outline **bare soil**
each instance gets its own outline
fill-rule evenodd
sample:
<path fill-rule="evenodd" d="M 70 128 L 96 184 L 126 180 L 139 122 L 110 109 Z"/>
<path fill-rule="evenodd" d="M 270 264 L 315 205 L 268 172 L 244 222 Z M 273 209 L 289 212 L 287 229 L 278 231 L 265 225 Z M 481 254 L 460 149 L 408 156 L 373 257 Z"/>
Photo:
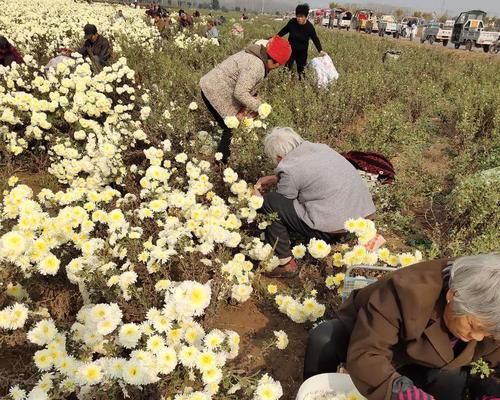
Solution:
<path fill-rule="evenodd" d="M 307 331 L 305 325 L 296 324 L 273 308 L 260 305 L 253 298 L 243 304 L 236 306 L 225 306 L 209 323 L 213 328 L 234 330 L 241 336 L 240 355 L 232 362 L 232 366 L 246 371 L 250 374 L 259 371 L 268 373 L 281 382 L 284 392 L 284 399 L 293 399 L 302 381 L 304 352 L 307 338 Z M 289 346 L 284 350 L 279 350 L 274 346 L 266 350 L 266 346 L 274 337 L 273 331 L 284 330 L 289 336 Z"/>

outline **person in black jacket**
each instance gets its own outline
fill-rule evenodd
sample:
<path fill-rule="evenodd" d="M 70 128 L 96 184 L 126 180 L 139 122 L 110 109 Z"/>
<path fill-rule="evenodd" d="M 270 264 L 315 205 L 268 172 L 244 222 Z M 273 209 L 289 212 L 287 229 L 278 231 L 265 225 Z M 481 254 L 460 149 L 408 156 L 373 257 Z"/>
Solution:
<path fill-rule="evenodd" d="M 307 62 L 309 40 L 311 39 L 321 56 L 328 54 L 322 50 L 321 43 L 316 33 L 314 26 L 308 21 L 307 17 L 309 13 L 309 6 L 306 4 L 299 4 L 296 8 L 296 18 L 291 19 L 286 26 L 279 31 L 278 35 L 281 36 L 290 35 L 288 39 L 292 49 L 292 55 L 288 63 L 288 67 L 291 69 L 296 62 L 299 75 L 302 75 Z"/>
<path fill-rule="evenodd" d="M 63 48 L 58 50 L 62 55 L 70 57 L 73 52 L 78 52 L 84 57 L 90 58 L 94 64 L 100 69 L 108 64 L 112 56 L 112 45 L 105 37 L 99 34 L 95 25 L 91 24 L 86 24 L 84 27 L 84 41 L 82 47 L 74 49 Z"/>

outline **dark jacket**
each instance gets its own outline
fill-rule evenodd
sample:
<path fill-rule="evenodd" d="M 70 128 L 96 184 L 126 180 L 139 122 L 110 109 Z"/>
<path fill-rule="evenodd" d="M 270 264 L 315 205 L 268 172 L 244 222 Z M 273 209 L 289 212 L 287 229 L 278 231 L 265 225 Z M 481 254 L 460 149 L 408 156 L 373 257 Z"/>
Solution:
<path fill-rule="evenodd" d="M 14 61 L 18 64 L 23 64 L 24 62 L 23 58 L 20 52 L 13 46 L 11 46 L 10 51 L 3 56 L 0 57 L 0 65 L 7 67 L 11 65 Z"/>
<path fill-rule="evenodd" d="M 452 338 L 442 319 L 445 302 L 446 285 L 443 280 L 443 269 L 447 266 L 448 259 L 421 263 L 402 269 L 361 290 L 354 291 L 339 311 L 338 317 L 353 328 L 348 350 L 346 367 L 359 391 L 370 400 L 390 400 L 393 381 L 400 376 L 396 370 L 405 365 L 415 364 L 427 367 L 449 370 L 466 366 L 482 357 L 493 369 L 500 367 L 500 343 L 491 338 L 485 338 L 482 342 L 470 341 L 458 355 L 454 355 Z"/>
<path fill-rule="evenodd" d="M 102 66 L 107 66 L 108 62 L 112 55 L 112 47 L 110 43 L 106 38 L 99 34 L 95 42 L 91 42 L 90 40 L 86 40 L 81 48 L 77 50 L 80 54 L 85 57 L 89 57 L 93 59 Z"/>
<path fill-rule="evenodd" d="M 192 16 L 188 15 L 187 14 L 186 19 L 179 18 L 179 23 L 181 28 L 192 27 L 193 25 L 193 20 Z"/>
<path fill-rule="evenodd" d="M 321 43 L 316 33 L 314 26 L 308 20 L 304 25 L 300 25 L 297 21 L 295 17 L 288 22 L 286 26 L 281 29 L 277 34 L 282 37 L 289 33 L 289 37 L 288 39 L 293 51 L 300 52 L 307 52 L 310 38 L 312 40 L 315 46 L 320 53 L 322 49 Z"/>

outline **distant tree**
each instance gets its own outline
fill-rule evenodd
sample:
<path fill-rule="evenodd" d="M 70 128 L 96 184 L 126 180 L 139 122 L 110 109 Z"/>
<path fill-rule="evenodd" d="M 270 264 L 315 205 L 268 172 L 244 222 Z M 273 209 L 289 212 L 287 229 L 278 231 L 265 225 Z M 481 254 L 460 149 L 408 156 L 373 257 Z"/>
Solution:
<path fill-rule="evenodd" d="M 423 12 L 421 16 L 423 16 L 421 17 L 425 19 L 424 20 L 428 21 L 432 19 L 433 15 L 432 13 L 428 12 Z"/>
<path fill-rule="evenodd" d="M 399 8 L 397 9 L 396 9 L 394 13 L 396 18 L 399 20 L 403 17 L 405 13 L 403 9 Z"/>
<path fill-rule="evenodd" d="M 438 22 L 443 23 L 444 23 L 449 19 L 447 15 L 442 15 L 438 18 Z"/>
<path fill-rule="evenodd" d="M 330 2 L 329 4 L 329 8 L 331 9 L 340 8 L 340 4 L 336 2 Z"/>
<path fill-rule="evenodd" d="M 415 11 L 413 14 L 414 17 L 418 18 L 422 17 L 422 12 L 420 11 Z"/>
<path fill-rule="evenodd" d="M 212 9 L 219 9 L 220 7 L 219 0 L 212 0 Z"/>
<path fill-rule="evenodd" d="M 242 9 L 238 6 L 236 6 L 235 9 L 236 12 L 240 12 L 241 10 Z"/>

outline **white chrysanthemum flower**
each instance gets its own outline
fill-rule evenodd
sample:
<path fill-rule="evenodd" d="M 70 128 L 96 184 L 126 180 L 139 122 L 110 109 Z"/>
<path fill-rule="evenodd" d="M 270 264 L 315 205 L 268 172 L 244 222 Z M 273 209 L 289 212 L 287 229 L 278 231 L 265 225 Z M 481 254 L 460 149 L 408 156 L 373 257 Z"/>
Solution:
<path fill-rule="evenodd" d="M 212 350 L 216 350 L 217 349 L 221 346 L 225 339 L 225 336 L 223 332 L 217 329 L 214 329 L 204 337 L 204 343 L 206 347 Z"/>
<path fill-rule="evenodd" d="M 118 379 L 122 378 L 123 371 L 126 363 L 126 360 L 122 358 L 108 358 L 106 364 L 106 372 L 111 378 Z"/>
<path fill-rule="evenodd" d="M 158 352 L 157 357 L 159 372 L 163 374 L 169 374 L 174 370 L 177 365 L 177 354 L 175 350 L 171 347 L 164 347 Z"/>
<path fill-rule="evenodd" d="M 165 342 L 163 338 L 159 335 L 153 335 L 152 337 L 151 335 L 147 341 L 147 349 L 151 352 L 155 354 L 157 354 L 162 350 L 163 350 L 165 346 Z"/>
<path fill-rule="evenodd" d="M 37 351 L 33 357 L 34 362 L 37 368 L 42 371 L 46 371 L 50 369 L 52 367 L 53 363 L 53 362 L 50 350 L 45 349 Z"/>
<path fill-rule="evenodd" d="M 258 111 L 258 113 L 260 118 L 263 119 L 267 118 L 272 111 L 272 106 L 267 103 L 263 103 L 259 106 Z"/>
<path fill-rule="evenodd" d="M 233 285 L 231 292 L 231 297 L 237 301 L 242 303 L 243 302 L 247 301 L 250 297 L 250 296 L 253 291 L 253 289 L 251 285 L 243 284 L 239 284 L 237 285 Z"/>
<path fill-rule="evenodd" d="M 199 350 L 196 347 L 192 346 L 183 346 L 180 350 L 178 354 L 179 360 L 183 366 L 184 365 L 187 368 L 192 368 L 196 365 L 198 358 L 199 354 Z"/>
<path fill-rule="evenodd" d="M 39 272 L 43 275 L 56 275 L 59 269 L 60 264 L 60 260 L 55 256 L 51 254 L 42 259 L 38 265 L 38 268 Z"/>
<path fill-rule="evenodd" d="M 292 248 L 292 252 L 293 256 L 297 259 L 300 259 L 304 257 L 306 253 L 306 247 L 302 244 L 298 244 L 300 245 L 297 245 Z"/>
<path fill-rule="evenodd" d="M 16 303 L 10 307 L 10 329 L 18 329 L 23 327 L 28 317 L 28 308 L 24 304 Z"/>
<path fill-rule="evenodd" d="M 289 342 L 288 335 L 282 330 L 278 331 L 274 331 L 274 334 L 276 338 L 276 347 L 281 350 L 283 350 L 287 347 Z"/>
<path fill-rule="evenodd" d="M 145 374 L 147 371 L 147 367 L 144 363 L 139 360 L 135 359 L 131 359 L 125 363 L 122 373 L 123 380 L 127 383 L 133 385 L 143 385 L 145 382 Z"/>
<path fill-rule="evenodd" d="M 121 326 L 119 331 L 118 342 L 121 345 L 126 348 L 131 349 L 135 348 L 137 345 L 142 333 L 140 327 L 136 324 L 132 323 L 128 323 Z"/>
<path fill-rule="evenodd" d="M 237 129 L 240 123 L 237 117 L 235 116 L 228 116 L 224 118 L 224 122 L 226 126 L 230 129 Z"/>
<path fill-rule="evenodd" d="M 255 389 L 253 400 L 276 400 L 282 397 L 283 391 L 280 382 L 276 381 L 266 374 L 259 380 L 256 390 Z"/>
<path fill-rule="evenodd" d="M 24 252 L 27 245 L 27 242 L 24 236 L 20 232 L 12 231 L 3 235 L 0 241 L 0 254 L 9 257 L 14 258 L 18 256 Z"/>
<path fill-rule="evenodd" d="M 202 375 L 202 377 L 204 384 L 209 384 L 218 383 L 222 380 L 223 376 L 222 371 L 218 368 L 213 368 L 211 369 L 205 370 Z"/>
<path fill-rule="evenodd" d="M 260 209 L 262 207 L 264 200 L 262 196 L 259 196 L 253 195 L 249 198 L 248 203 L 249 207 L 254 210 Z"/>
<path fill-rule="evenodd" d="M 205 371 L 215 368 L 217 365 L 217 357 L 215 353 L 209 350 L 205 350 L 205 351 L 199 353 L 198 357 L 196 361 L 196 366 L 199 370 L 204 372 Z"/>
<path fill-rule="evenodd" d="M 33 328 L 28 332 L 27 336 L 30 341 L 35 344 L 42 346 L 47 344 L 51 342 L 54 338 L 57 332 L 54 322 L 51 320 L 42 320 L 37 322 Z"/>
<path fill-rule="evenodd" d="M 95 363 L 88 363 L 80 367 L 78 371 L 78 375 L 83 385 L 94 385 L 100 383 L 103 378 L 103 372 L 101 367 Z"/>
<path fill-rule="evenodd" d="M 170 330 L 171 326 L 171 321 L 165 316 L 161 314 L 157 315 L 152 318 L 152 324 L 155 330 L 161 333 L 164 333 Z"/>
<path fill-rule="evenodd" d="M 24 400 L 26 397 L 26 391 L 22 389 L 17 385 L 15 385 L 9 389 L 9 394 L 13 400 Z"/>
<path fill-rule="evenodd" d="M 180 163 L 185 163 L 187 161 L 188 157 L 185 153 L 180 153 L 175 156 L 175 161 L 179 162 Z"/>
<path fill-rule="evenodd" d="M 312 257 L 319 259 L 326 257 L 330 252 L 331 248 L 331 246 L 324 241 L 313 238 L 309 241 L 308 248 L 308 250 Z"/>

